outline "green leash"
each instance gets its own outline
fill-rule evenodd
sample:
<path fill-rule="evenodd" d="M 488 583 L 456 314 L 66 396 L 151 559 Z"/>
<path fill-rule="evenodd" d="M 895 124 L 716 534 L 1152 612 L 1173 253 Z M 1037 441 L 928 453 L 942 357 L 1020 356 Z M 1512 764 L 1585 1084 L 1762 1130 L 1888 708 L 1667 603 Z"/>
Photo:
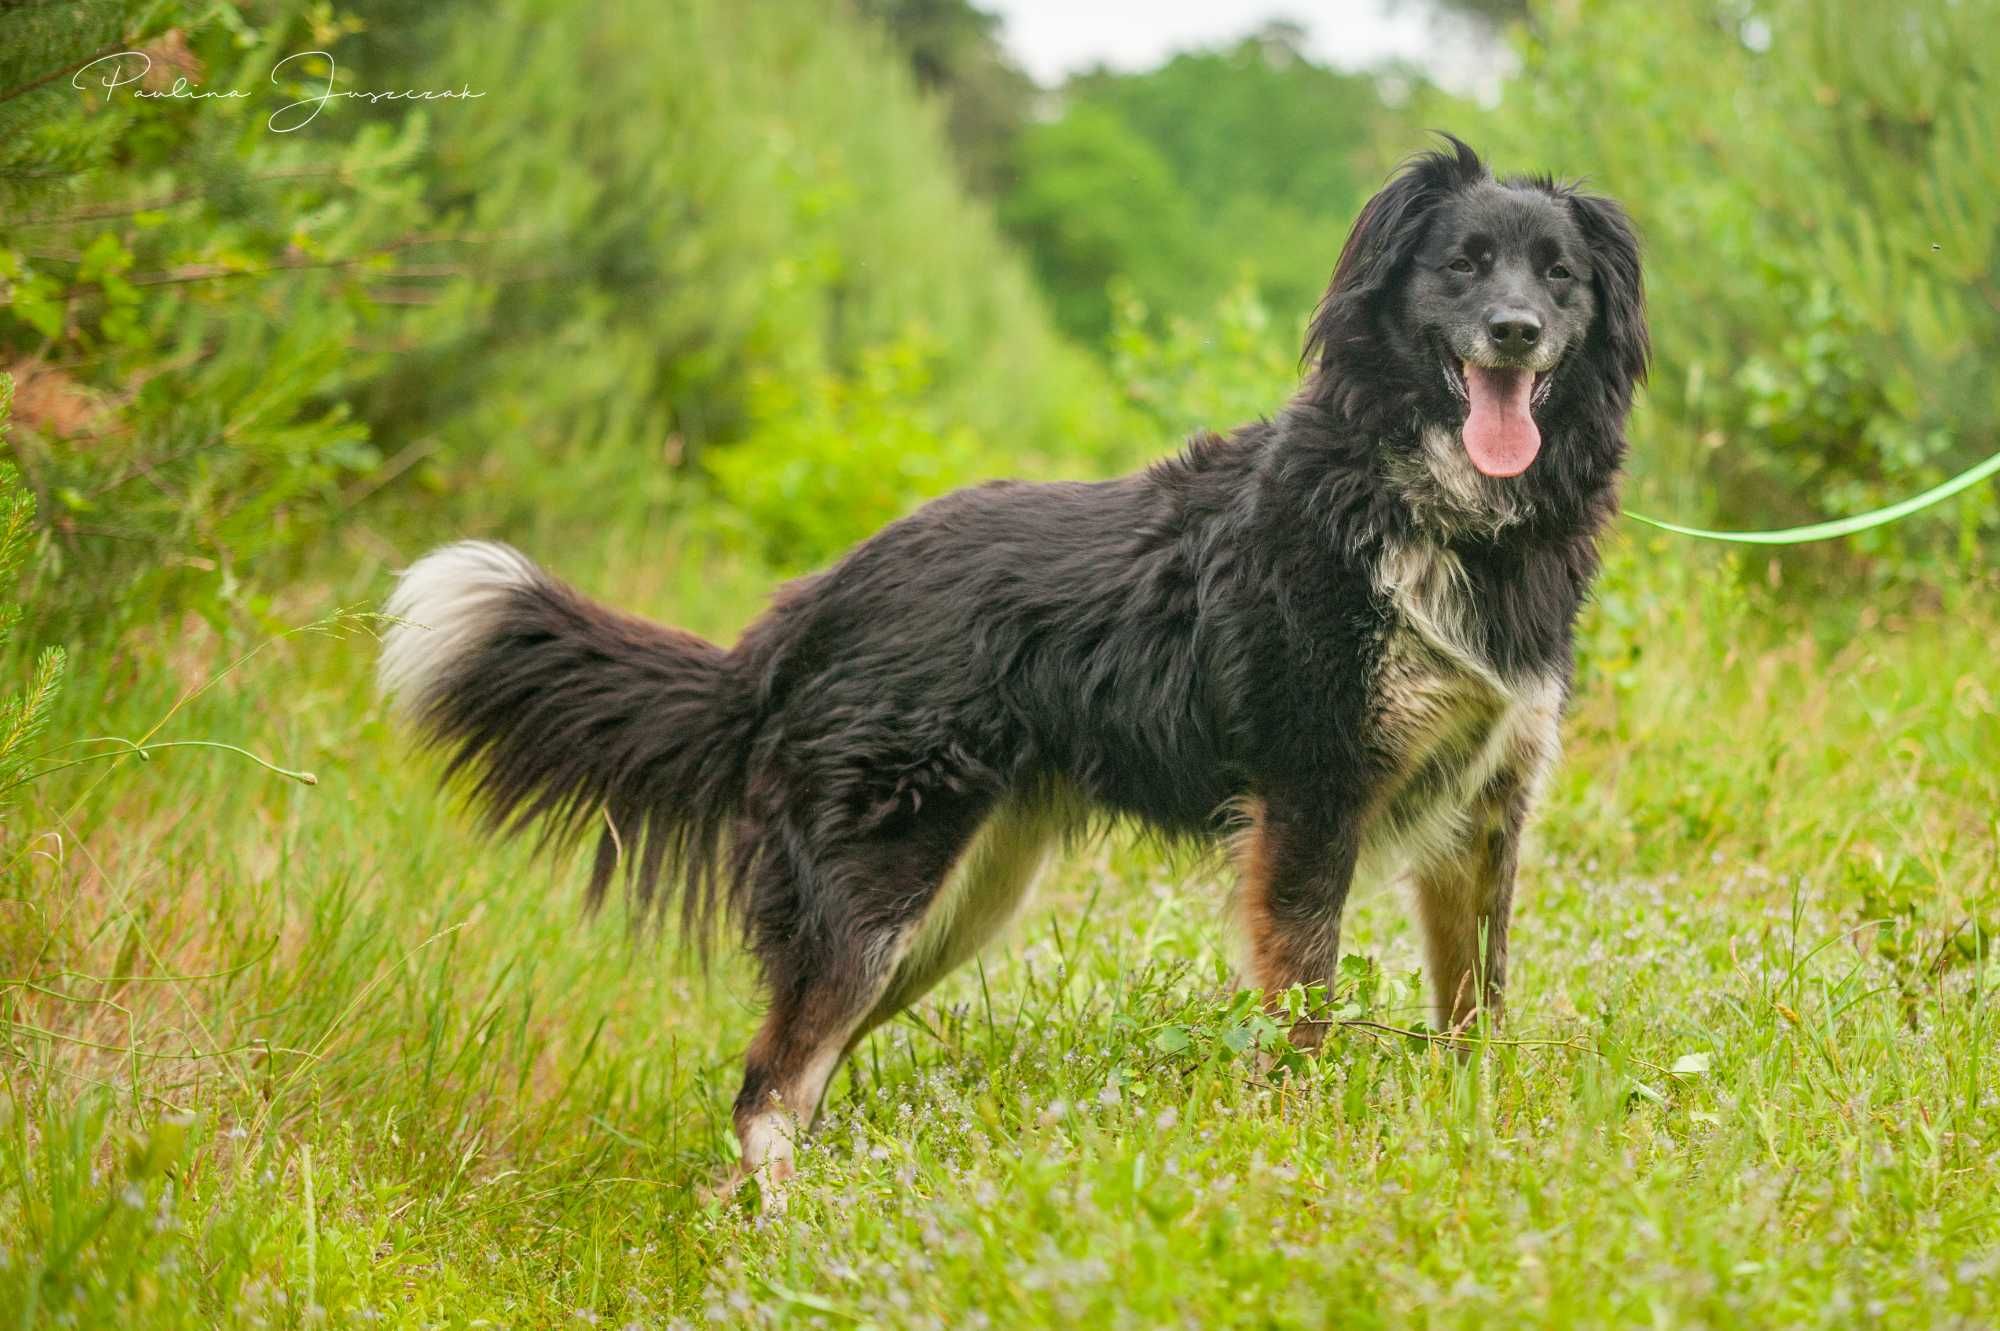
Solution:
<path fill-rule="evenodd" d="M 1728 532 L 1695 528 L 1668 522 L 1626 510 L 1625 517 L 1674 534 L 1715 541 L 1762 545 L 1791 545 L 1847 536 L 1898 521 L 1959 493 L 2000 471 L 2000 452 L 1959 475 L 1919 495 L 1875 511 L 1841 519 L 1779 530 L 1751 532 Z"/>

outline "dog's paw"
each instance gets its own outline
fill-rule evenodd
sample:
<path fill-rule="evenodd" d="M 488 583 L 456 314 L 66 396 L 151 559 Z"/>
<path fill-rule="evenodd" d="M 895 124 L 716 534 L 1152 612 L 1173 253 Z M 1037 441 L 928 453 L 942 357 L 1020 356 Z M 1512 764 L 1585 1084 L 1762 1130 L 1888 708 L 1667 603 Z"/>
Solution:
<path fill-rule="evenodd" d="M 767 1216 L 783 1216 L 787 1211 L 789 1190 L 796 1171 L 792 1158 L 786 1156 L 768 1161 L 756 1169 L 740 1162 L 729 1167 L 713 1183 L 697 1189 L 697 1200 L 704 1209 L 719 1209 L 738 1201 L 746 1195 L 746 1185 L 754 1189 L 760 1214 Z"/>

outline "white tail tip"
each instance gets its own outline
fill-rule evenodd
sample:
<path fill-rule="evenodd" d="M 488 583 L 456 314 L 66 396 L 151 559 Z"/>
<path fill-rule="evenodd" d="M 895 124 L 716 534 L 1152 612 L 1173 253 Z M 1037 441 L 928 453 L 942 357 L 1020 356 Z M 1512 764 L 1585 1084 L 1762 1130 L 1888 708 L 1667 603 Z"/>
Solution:
<path fill-rule="evenodd" d="M 512 547 L 494 542 L 469 540 L 442 546 L 421 558 L 401 574 L 384 610 L 394 621 L 383 638 L 377 678 L 382 691 L 404 710 L 420 707 L 454 668 L 492 632 L 511 592 L 534 585 L 542 576 L 532 561 Z"/>

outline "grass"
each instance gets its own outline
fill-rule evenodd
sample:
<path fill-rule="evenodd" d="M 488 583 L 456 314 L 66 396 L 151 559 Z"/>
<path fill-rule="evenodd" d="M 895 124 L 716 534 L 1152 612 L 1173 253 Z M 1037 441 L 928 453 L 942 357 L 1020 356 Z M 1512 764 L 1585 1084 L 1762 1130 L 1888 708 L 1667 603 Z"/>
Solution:
<path fill-rule="evenodd" d="M 535 1326 L 1991 1326 L 2000 1301 L 1995 967 L 1984 945 L 2000 904 L 2000 724 L 1993 693 L 1994 583 L 1978 579 L 1895 614 L 1798 619 L 1704 551 L 1628 536 L 1585 628 L 1587 659 L 1562 767 L 1523 874 L 1510 1030 L 1466 1061 L 1394 1030 L 1417 1019 L 1416 947 L 1399 902 L 1385 893 L 1352 910 L 1338 1008 L 1350 1018 L 1318 1061 L 1276 1081 L 1261 1070 L 1270 1028 L 1231 987 L 1224 871 L 1113 840 L 1072 854 L 1009 941 L 868 1042 L 837 1082 L 782 1221 L 698 1195 L 729 1163 L 728 1105 L 757 1006 L 750 975 L 734 960 L 710 973 L 626 934 L 617 911 L 580 923 L 576 875 L 476 844 L 371 699 L 366 635 L 290 637 L 187 704 L 155 738 L 223 740 L 319 778 L 310 788 L 225 754 L 182 749 L 58 774 L 7 816 L 0 924 L 0 1325 L 101 1327 Z M 225 660 L 205 630 L 178 627 L 80 666 L 53 735 L 140 734 Z M 659 548 L 624 545 L 578 576 L 613 599 L 719 634 L 738 624 L 766 589 L 754 569 L 683 566 Z M 300 604 L 297 619 L 382 590 L 367 571 Z"/>

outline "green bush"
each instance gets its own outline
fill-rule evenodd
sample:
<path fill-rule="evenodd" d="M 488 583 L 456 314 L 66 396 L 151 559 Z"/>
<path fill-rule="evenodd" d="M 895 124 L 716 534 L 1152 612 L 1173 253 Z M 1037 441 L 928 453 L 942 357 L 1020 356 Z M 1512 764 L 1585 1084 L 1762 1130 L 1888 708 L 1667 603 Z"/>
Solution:
<path fill-rule="evenodd" d="M 1171 315 L 1162 329 L 1130 286 L 1114 284 L 1115 323 L 1109 344 L 1113 374 L 1126 402 L 1172 442 L 1200 429 L 1222 432 L 1272 413 L 1299 387 L 1298 338 L 1286 335 L 1250 284 L 1240 282 L 1202 316 Z"/>
<path fill-rule="evenodd" d="M 421 151 L 426 118 L 411 114 L 398 125 L 341 126 L 331 114 L 297 133 L 271 133 L 265 120 L 287 95 L 266 82 L 278 58 L 326 36 L 296 5 L 115 3 L 11 8 L 0 14 L 0 87 L 18 91 L 1 102 L 0 184 L 8 205 L 0 236 L 0 360 L 19 381 L 12 453 L 53 537 L 37 617 L 106 627 L 165 605 L 190 604 L 210 615 L 257 610 L 287 555 L 326 530 L 347 492 L 381 460 L 347 399 L 399 341 L 398 293 L 428 282 L 440 250 L 413 166 Z M 138 88 L 103 88 L 103 68 L 63 77 L 95 51 L 141 50 L 154 70 Z M 244 99 L 138 100 L 135 90 L 162 87 L 178 76 L 203 89 L 259 89 Z M 303 95 L 314 62 L 294 62 L 294 95 Z"/>
<path fill-rule="evenodd" d="M 706 465 L 721 505 L 710 521 L 782 568 L 822 564 L 931 496 L 1001 473 L 1006 467 L 968 427 L 951 424 L 930 401 L 935 358 L 928 341 L 914 334 L 866 352 L 851 376 L 826 371 L 802 375 L 759 373 L 751 378 L 749 397 L 750 427 L 743 441 L 708 454 Z"/>

